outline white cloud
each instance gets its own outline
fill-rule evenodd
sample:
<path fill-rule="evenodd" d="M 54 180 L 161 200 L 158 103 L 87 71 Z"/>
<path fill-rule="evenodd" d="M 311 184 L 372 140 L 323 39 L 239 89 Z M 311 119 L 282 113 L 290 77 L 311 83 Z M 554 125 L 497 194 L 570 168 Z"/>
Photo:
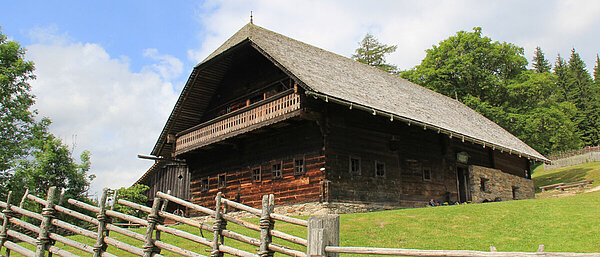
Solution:
<path fill-rule="evenodd" d="M 420 63 L 425 55 L 425 50 L 461 30 L 471 31 L 473 27 L 482 27 L 484 35 L 489 36 L 494 40 L 514 43 L 525 48 L 526 58 L 531 59 L 535 46 L 541 46 L 549 59 L 553 60 L 558 52 L 567 57 L 572 47 L 576 47 L 589 66 L 594 66 L 596 53 L 599 52 L 597 30 L 600 24 L 600 2 L 591 0 L 587 1 L 546 1 L 538 0 L 525 2 L 516 0 L 498 1 L 381 1 L 375 2 L 353 1 L 333 1 L 311 0 L 293 3 L 273 0 L 243 1 L 213 1 L 206 2 L 199 6 L 198 19 L 205 29 L 202 36 L 204 40 L 200 48 L 187 51 L 190 59 L 199 62 L 245 24 L 249 22 L 249 13 L 253 11 L 255 24 L 299 40 L 345 56 L 350 56 L 363 36 L 368 32 L 374 34 L 382 43 L 399 46 L 395 54 L 390 55 L 388 61 L 397 65 L 402 69 L 409 69 Z"/>
<path fill-rule="evenodd" d="M 157 62 L 144 67 L 140 72 L 132 72 L 126 57 L 117 59 L 112 57 L 99 45 L 91 43 L 72 42 L 60 36 L 50 32 L 41 43 L 28 46 L 28 58 L 35 62 L 37 79 L 31 83 L 34 94 L 38 96 L 36 106 L 42 116 L 46 116 L 54 120 L 50 130 L 69 144 L 76 143 L 78 153 L 84 149 L 92 151 L 92 172 L 98 176 L 92 184 L 93 192 L 98 192 L 103 187 L 118 187 L 131 185 L 153 163 L 135 158 L 136 154 L 150 152 L 178 96 L 169 80 L 176 77 L 182 72 L 182 63 L 174 57 L 159 54 L 155 49 L 146 50 L 144 55 Z"/>

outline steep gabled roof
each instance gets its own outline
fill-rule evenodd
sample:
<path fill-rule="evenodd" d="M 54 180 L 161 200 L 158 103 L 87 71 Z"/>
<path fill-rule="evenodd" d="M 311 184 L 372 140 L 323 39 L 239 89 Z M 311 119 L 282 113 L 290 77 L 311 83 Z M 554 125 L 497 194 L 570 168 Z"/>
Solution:
<path fill-rule="evenodd" d="M 376 114 L 384 115 L 441 132 L 489 147 L 496 148 L 548 163 L 548 159 L 501 127 L 460 102 L 373 67 L 281 35 L 252 24 L 247 24 L 197 66 L 194 71 L 205 69 L 215 59 L 223 57 L 224 53 L 241 44 L 249 42 L 259 51 L 298 82 L 310 95 L 372 111 Z M 157 156 L 161 151 L 170 124 L 174 124 L 178 112 L 181 108 L 186 93 L 193 84 L 188 82 L 152 153 Z M 192 76 L 199 76 L 193 72 L 189 80 L 193 80 Z"/>

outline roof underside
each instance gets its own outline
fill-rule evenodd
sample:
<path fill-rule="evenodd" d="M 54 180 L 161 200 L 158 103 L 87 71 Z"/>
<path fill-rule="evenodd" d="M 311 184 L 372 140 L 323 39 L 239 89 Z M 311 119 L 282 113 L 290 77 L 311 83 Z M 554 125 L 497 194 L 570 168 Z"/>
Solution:
<path fill-rule="evenodd" d="M 197 124 L 215 89 L 206 85 L 217 85 L 225 73 L 223 65 L 227 66 L 227 52 L 249 41 L 254 47 L 292 77 L 310 93 L 334 98 L 344 102 L 371 108 L 379 113 L 383 113 L 432 128 L 452 133 L 458 137 L 462 136 L 473 141 L 506 150 L 542 161 L 548 161 L 545 157 L 499 126 L 460 102 L 375 68 L 284 36 L 249 23 L 235 34 L 202 62 L 195 67 L 152 153 L 154 155 L 160 155 L 170 151 L 164 143 L 167 135 L 173 131 L 179 131 Z M 190 96 L 202 100 L 198 101 L 185 101 Z"/>

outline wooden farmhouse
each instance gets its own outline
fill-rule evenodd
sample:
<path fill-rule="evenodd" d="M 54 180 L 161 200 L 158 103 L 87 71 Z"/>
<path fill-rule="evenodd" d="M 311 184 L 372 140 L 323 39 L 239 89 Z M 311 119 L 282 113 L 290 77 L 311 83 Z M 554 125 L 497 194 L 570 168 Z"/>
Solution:
<path fill-rule="evenodd" d="M 534 197 L 533 183 L 530 178 L 530 164 L 534 161 L 549 162 L 546 158 L 499 126 L 460 102 L 370 66 L 287 37 L 252 24 L 247 24 L 194 68 L 151 153 L 158 161 L 135 183 L 149 185 L 148 195 L 151 200 L 155 192 L 171 190 L 174 195 L 202 205 L 213 206 L 215 194 L 220 190 L 228 198 L 253 206 L 260 205 L 262 195 L 273 193 L 278 205 L 313 202 L 359 204 L 402 207 L 425 206 L 430 199 L 442 202 L 524 199 Z"/>

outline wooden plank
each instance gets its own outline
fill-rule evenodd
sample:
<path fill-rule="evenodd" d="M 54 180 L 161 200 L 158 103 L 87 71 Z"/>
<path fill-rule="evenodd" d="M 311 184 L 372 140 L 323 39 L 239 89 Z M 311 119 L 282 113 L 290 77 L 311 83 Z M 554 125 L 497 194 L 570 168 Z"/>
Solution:
<path fill-rule="evenodd" d="M 525 257 L 534 256 L 557 257 L 596 257 L 600 256 L 600 253 L 569 253 L 547 252 L 491 252 L 462 250 L 424 250 L 412 249 L 390 248 L 355 247 L 344 247 L 328 246 L 324 249 L 329 253 L 361 254 L 370 255 L 382 255 L 405 256 L 425 256 L 436 257 L 440 256 L 455 257 Z"/>

